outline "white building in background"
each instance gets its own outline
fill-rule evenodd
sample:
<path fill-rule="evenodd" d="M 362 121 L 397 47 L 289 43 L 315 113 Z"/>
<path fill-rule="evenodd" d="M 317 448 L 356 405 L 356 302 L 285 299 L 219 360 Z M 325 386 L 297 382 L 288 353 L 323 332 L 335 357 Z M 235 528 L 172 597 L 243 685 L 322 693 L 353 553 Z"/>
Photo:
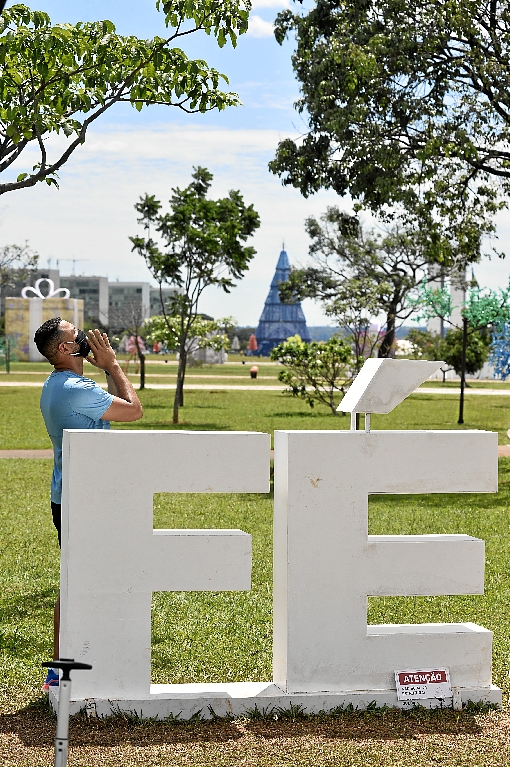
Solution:
<path fill-rule="evenodd" d="M 120 320 L 121 325 L 125 314 L 139 310 L 143 319 L 153 316 L 162 314 L 160 294 L 159 288 L 155 288 L 147 282 L 117 282 L 110 282 L 108 286 L 109 298 L 110 324 L 113 325 Z M 180 292 L 179 288 L 162 287 L 163 299 L 166 305 L 169 298 Z"/>
<path fill-rule="evenodd" d="M 162 314 L 160 290 L 157 288 L 150 288 L 150 317 Z M 166 308 L 170 299 L 178 293 L 182 292 L 180 288 L 162 287 L 161 291 Z"/>
<path fill-rule="evenodd" d="M 122 325 L 129 321 L 128 315 L 135 313 L 138 314 L 141 320 L 146 319 L 150 316 L 150 297 L 151 285 L 147 282 L 122 282 L 110 282 L 108 287 L 109 293 L 109 318 L 111 326 Z"/>
<path fill-rule="evenodd" d="M 104 326 L 108 326 L 109 322 L 109 286 L 107 277 L 95 276 L 60 276 L 60 286 L 68 289 L 72 298 L 84 299 L 84 316 L 86 320 L 97 320 Z"/>

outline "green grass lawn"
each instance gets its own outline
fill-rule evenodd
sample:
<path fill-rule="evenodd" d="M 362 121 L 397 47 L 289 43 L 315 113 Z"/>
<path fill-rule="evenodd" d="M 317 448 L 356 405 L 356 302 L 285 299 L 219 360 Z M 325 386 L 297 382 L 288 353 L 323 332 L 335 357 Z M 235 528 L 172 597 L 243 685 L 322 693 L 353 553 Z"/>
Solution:
<path fill-rule="evenodd" d="M 505 734 L 510 725 L 506 714 L 471 716 L 454 712 L 437 719 L 406 720 L 400 713 L 378 720 L 346 718 L 344 723 L 317 724 L 203 725 L 179 735 L 168 729 L 137 729 L 125 723 L 107 725 L 77 722 L 72 726 L 76 745 L 70 765 L 187 765 L 215 767 L 241 764 L 272 767 L 396 765 L 509 765 L 510 749 Z M 154 501 L 155 527 L 239 527 L 253 535 L 253 587 L 249 593 L 156 593 L 153 601 L 152 677 L 155 682 L 266 680 L 271 679 L 272 495 L 179 495 L 157 494 Z M 50 460 L 4 459 L 0 461 L 0 651 L 3 684 L 0 689 L 0 762 L 8 766 L 50 764 L 53 723 L 40 707 L 41 662 L 52 654 L 52 609 L 58 589 L 58 548 L 49 508 Z M 482 596 L 414 598 L 370 598 L 367 619 L 372 623 L 474 621 L 494 631 L 494 681 L 510 696 L 510 619 L 507 608 L 510 586 L 509 538 L 510 458 L 501 458 L 499 493 L 419 496 L 372 496 L 369 508 L 371 534 L 466 533 L 486 540 L 486 593 Z M 204 391 L 187 392 L 179 429 L 250 430 L 348 428 L 348 417 L 334 417 L 324 408 L 312 410 L 302 402 L 271 392 Z M 38 407 L 39 389 L 1 388 L 0 448 L 41 448 L 49 445 Z M 388 416 L 373 416 L 373 428 L 457 428 L 457 399 L 447 395 L 413 395 Z M 498 430 L 501 442 L 506 443 L 510 403 L 504 397 L 472 395 L 466 402 L 466 428 Z M 148 390 L 141 392 L 145 418 L 127 428 L 171 429 L 172 391 Z"/>
<path fill-rule="evenodd" d="M 290 721 L 143 726 L 128 721 L 96 722 L 77 719 L 72 723 L 70 767 L 164 766 L 233 767 L 243 763 L 247 767 L 367 767 L 444 765 L 448 767 L 498 767 L 510 764 L 510 719 L 506 712 L 475 715 L 464 713 L 347 715 L 338 720 L 294 722 Z M 39 767 L 51 763 L 54 722 L 41 702 L 42 661 L 52 658 L 52 610 L 58 588 L 59 553 L 49 508 L 50 460 L 4 459 L 0 461 L 0 652 L 3 684 L 0 688 L 0 763 L 6 767 Z M 156 495 L 154 500 L 155 527 L 239 527 L 253 535 L 253 584 L 249 593 L 158 593 L 153 596 L 152 673 L 153 682 L 271 680 L 272 637 L 272 496 L 261 494 Z M 510 618 L 507 610 L 510 580 L 509 544 L 510 458 L 500 458 L 500 493 L 415 496 L 372 496 L 369 507 L 369 530 L 375 534 L 466 533 L 486 540 L 486 591 L 484 596 L 371 598 L 368 607 L 369 623 L 403 623 L 473 621 L 494 631 L 494 682 L 503 688 L 506 702 L 510 695 Z M 172 391 L 147 389 L 141 393 L 145 416 L 139 423 L 114 428 L 273 431 L 277 429 L 348 429 L 348 417 L 334 416 L 324 407 L 312 410 L 304 403 L 276 392 L 188 391 L 179 426 L 172 427 Z M 0 448 L 44 448 L 50 445 L 38 407 L 40 391 L 35 388 L 1 388 Z M 413 395 L 388 416 L 372 416 L 373 429 L 457 429 L 457 398 L 447 395 Z M 510 424 L 509 404 L 504 397 L 470 395 L 466 403 L 466 427 L 499 431 L 500 443 L 507 443 L 506 431 Z"/>
<path fill-rule="evenodd" d="M 191 377 L 208 375 L 215 376 L 229 376 L 233 375 L 250 380 L 250 367 L 255 364 L 259 367 L 258 376 L 264 378 L 268 376 L 275 377 L 282 366 L 265 360 L 235 358 L 225 364 L 204 364 L 200 363 L 187 366 L 186 375 Z M 0 367 L 0 380 L 5 381 L 21 379 L 25 376 L 31 376 L 30 380 L 38 380 L 37 375 L 43 379 L 53 370 L 49 362 L 16 362 L 11 364 L 11 371 L 8 375 L 4 368 Z M 166 375 L 175 377 L 177 373 L 177 364 L 175 359 L 158 357 L 148 358 L 146 362 L 146 375 Z M 90 364 L 84 364 L 84 374 L 91 377 L 101 376 L 104 381 L 104 373 Z M 130 360 L 128 367 L 128 373 L 132 375 L 137 367 L 136 361 Z M 122 356 L 118 358 L 123 370 L 126 366 L 126 361 Z"/>
<path fill-rule="evenodd" d="M 278 392 L 211 390 L 189 391 L 185 393 L 185 407 L 180 410 L 181 424 L 172 426 L 173 391 L 149 389 L 139 392 L 144 410 L 144 418 L 133 424 L 112 424 L 112 428 L 147 429 L 222 430 L 259 431 L 273 433 L 275 429 L 348 429 L 349 416 L 333 415 L 324 405 L 311 409 L 306 403 Z M 507 430 L 510 426 L 510 400 L 503 396 L 469 395 L 465 405 L 465 423 L 463 427 L 457 426 L 458 402 L 456 396 L 436 394 L 414 394 L 406 400 L 389 415 L 372 415 L 372 429 L 484 429 L 498 432 L 500 444 L 508 444 Z M 37 449 L 51 447 L 39 409 L 40 390 L 36 388 L 0 387 L 0 449 Z"/>
<path fill-rule="evenodd" d="M 253 587 L 250 592 L 205 594 L 187 593 L 154 595 L 153 620 L 153 680 L 159 682 L 267 680 L 271 678 L 271 554 L 272 498 L 268 495 L 157 494 L 154 505 L 155 527 L 239 527 L 253 535 Z M 51 471 L 51 460 L 4 459 L 0 467 L 0 636 L 4 682 L 1 693 L 5 711 L 39 697 L 40 662 L 51 655 L 51 611 L 58 589 L 58 550 L 49 512 L 48 489 Z M 374 598 L 369 601 L 369 623 L 473 621 L 494 630 L 494 681 L 509 694 L 510 622 L 507 606 L 510 583 L 510 564 L 508 556 L 508 533 L 510 490 L 510 458 L 500 460 L 500 492 L 496 494 L 408 496 L 373 496 L 370 505 L 370 533 L 380 534 L 465 533 L 485 539 L 487 548 L 486 595 L 418 598 Z"/>

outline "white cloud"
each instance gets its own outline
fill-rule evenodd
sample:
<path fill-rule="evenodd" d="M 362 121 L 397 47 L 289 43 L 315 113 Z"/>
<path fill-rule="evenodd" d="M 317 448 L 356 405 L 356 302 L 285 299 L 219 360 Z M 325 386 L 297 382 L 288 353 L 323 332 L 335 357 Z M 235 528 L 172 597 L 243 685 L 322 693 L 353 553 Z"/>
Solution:
<path fill-rule="evenodd" d="M 161 124 L 139 129 L 108 125 L 93 129 L 86 141 L 60 173 L 60 191 L 42 184 L 32 189 L 5 195 L 0 198 L 0 244 L 27 240 L 39 253 L 43 267 L 51 257 L 53 266 L 56 259 L 87 259 L 77 263 L 77 272 L 107 275 L 110 280 L 151 280 L 143 261 L 132 252 L 128 236 L 139 232 L 133 205 L 144 192 L 156 195 L 167 209 L 172 187 L 189 185 L 193 165 L 204 165 L 215 175 L 211 194 L 215 197 L 223 196 L 231 189 L 239 189 L 247 203 L 252 203 L 261 216 L 261 225 L 250 242 L 257 251 L 247 275 L 229 295 L 211 288 L 204 295 L 201 310 L 213 316 L 233 315 L 242 324 L 253 325 L 258 322 L 283 240 L 292 263 L 306 262 L 309 242 L 304 229 L 304 219 L 311 214 L 318 215 L 339 199 L 332 192 L 322 192 L 305 201 L 295 189 L 283 187 L 278 178 L 269 173 L 267 166 L 281 137 L 275 130 L 233 129 L 171 124 Z M 309 324 L 329 324 L 318 305 L 306 301 L 305 310 Z M 70 270 L 70 262 L 61 264 L 67 274 Z M 24 166 L 30 163 L 25 156 Z"/>
<path fill-rule="evenodd" d="M 257 325 L 283 240 L 291 261 L 294 265 L 307 263 L 309 241 L 303 225 L 306 216 L 322 214 L 328 205 L 337 205 L 349 211 L 349 200 L 340 198 L 331 191 L 322 191 L 305 200 L 294 188 L 282 186 L 278 178 L 269 173 L 267 163 L 272 158 L 281 135 L 273 129 L 236 129 L 167 123 L 137 128 L 110 124 L 92 129 L 86 141 L 60 173 L 60 190 L 42 184 L 34 188 L 4 195 L 0 199 L 0 244 L 29 241 L 31 246 L 40 253 L 42 266 L 51 258 L 54 267 L 56 259 L 87 259 L 77 263 L 77 272 L 106 275 L 112 280 L 152 280 L 141 258 L 132 253 L 128 236 L 139 232 L 133 205 L 144 192 L 156 195 L 167 209 L 172 187 L 189 185 L 193 165 L 204 165 L 215 175 L 211 192 L 214 197 L 224 196 L 230 189 L 239 189 L 247 203 L 253 203 L 261 218 L 261 225 L 250 242 L 257 251 L 246 276 L 229 295 L 211 288 L 204 295 L 200 310 L 213 316 L 233 315 L 243 325 Z M 480 285 L 495 287 L 507 284 L 510 262 L 494 259 L 474 267 Z M 309 324 L 329 324 L 317 303 L 306 301 L 303 308 Z M 499 248 L 509 250 L 510 234 L 509 218 L 506 212 L 498 217 Z M 26 157 L 14 175 L 37 161 Z M 70 271 L 70 262 L 61 264 L 66 272 Z M 366 225 L 371 226 L 370 218 L 365 215 Z"/>
<path fill-rule="evenodd" d="M 249 19 L 249 26 L 247 34 L 248 36 L 257 37 L 272 37 L 274 33 L 274 28 L 271 22 L 266 21 L 257 15 L 251 15 Z"/>

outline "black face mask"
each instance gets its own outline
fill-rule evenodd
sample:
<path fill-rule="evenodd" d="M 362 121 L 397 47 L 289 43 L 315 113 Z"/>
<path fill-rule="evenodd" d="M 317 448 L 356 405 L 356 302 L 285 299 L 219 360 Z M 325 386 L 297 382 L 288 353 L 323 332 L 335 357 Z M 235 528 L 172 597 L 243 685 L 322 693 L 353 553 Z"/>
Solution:
<path fill-rule="evenodd" d="M 81 356 L 85 358 L 88 356 L 91 351 L 85 332 L 82 330 L 78 330 L 75 341 L 79 346 L 79 352 L 75 352 L 70 356 Z"/>

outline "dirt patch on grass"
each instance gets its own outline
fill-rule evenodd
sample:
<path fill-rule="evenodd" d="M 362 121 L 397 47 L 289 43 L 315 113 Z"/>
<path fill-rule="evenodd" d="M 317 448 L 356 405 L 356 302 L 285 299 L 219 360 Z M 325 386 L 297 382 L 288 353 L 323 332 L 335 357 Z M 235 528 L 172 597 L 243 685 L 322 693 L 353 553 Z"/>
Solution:
<path fill-rule="evenodd" d="M 260 721 L 244 720 L 182 724 L 160 723 L 134 723 L 125 719 L 88 720 L 83 717 L 73 717 L 70 731 L 71 745 L 69 763 L 70 767 L 142 767 L 176 765 L 200 767 L 265 767 L 342 766 L 417 765 L 427 767 L 434 765 L 490 767 L 510 764 L 510 716 L 505 712 L 478 714 L 444 711 L 439 713 L 419 712 L 411 715 L 394 712 L 371 714 L 346 714 L 334 719 Z M 37 767 L 52 764 L 55 719 L 45 708 L 33 707 L 0 717 L 0 763 L 6 767 Z"/>

